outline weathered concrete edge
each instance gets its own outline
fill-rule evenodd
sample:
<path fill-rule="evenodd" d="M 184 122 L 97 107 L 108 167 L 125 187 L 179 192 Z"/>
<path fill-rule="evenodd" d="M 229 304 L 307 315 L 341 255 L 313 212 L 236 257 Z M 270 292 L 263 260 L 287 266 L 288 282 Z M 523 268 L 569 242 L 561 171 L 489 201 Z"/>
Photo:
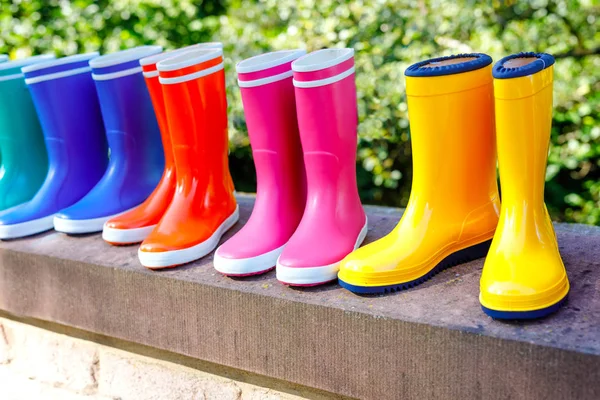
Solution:
<path fill-rule="evenodd" d="M 173 279 L 162 279 L 146 274 L 3 249 L 0 253 L 2 281 L 12 283 L 0 295 L 0 308 L 14 315 L 43 320 L 233 368 L 342 395 L 361 398 L 381 398 L 392 393 L 404 393 L 406 397 L 435 398 L 495 398 L 509 390 L 517 398 L 536 398 L 551 397 L 587 399 L 600 397 L 600 357 L 529 343 L 495 338 L 474 333 L 387 318 L 377 318 L 364 313 L 305 303 Z"/>

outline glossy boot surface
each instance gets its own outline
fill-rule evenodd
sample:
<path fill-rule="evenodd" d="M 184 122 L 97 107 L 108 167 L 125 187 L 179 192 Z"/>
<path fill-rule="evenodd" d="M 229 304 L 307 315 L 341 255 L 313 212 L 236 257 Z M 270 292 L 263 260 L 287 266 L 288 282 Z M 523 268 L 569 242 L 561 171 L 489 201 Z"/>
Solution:
<path fill-rule="evenodd" d="M 481 54 L 467 54 L 424 61 L 409 67 L 406 72 L 406 86 L 411 129 L 411 140 L 413 159 L 413 179 L 410 197 L 406 210 L 397 226 L 386 236 L 352 253 L 342 263 L 339 276 L 341 286 L 358 293 L 380 293 L 408 288 L 420 283 L 442 269 L 466 261 L 485 256 L 497 224 L 500 205 L 496 180 L 496 157 L 494 133 L 493 88 L 491 73 L 491 57 Z"/>
<path fill-rule="evenodd" d="M 49 162 L 49 168 L 45 181 L 32 200 L 15 207 L 0 216 L 0 238 L 14 238 L 39 233 L 53 228 L 53 215 L 80 200 L 99 180 L 105 172 L 108 161 L 108 149 L 97 94 L 88 61 L 96 57 L 99 53 L 88 53 L 49 61 L 22 68 L 28 86 L 34 102 L 43 131 Z"/>
<path fill-rule="evenodd" d="M 559 251 L 553 227 L 544 203 L 544 184 L 552 117 L 553 66 L 555 58 L 545 53 L 522 53 L 503 58 L 494 67 L 494 84 L 497 140 L 500 178 L 502 191 L 502 204 L 499 224 L 483 268 L 480 286 L 480 300 L 484 311 L 492 317 L 502 319 L 526 319 L 542 317 L 557 310 L 566 298 L 569 290 L 569 282 Z"/>
<path fill-rule="evenodd" d="M 111 244 L 122 245 L 142 242 L 146 238 L 162 217 L 171 202 L 175 191 L 176 181 L 175 165 L 162 90 L 156 66 L 158 62 L 197 48 L 222 48 L 222 44 L 217 42 L 211 43 L 202 43 L 175 50 L 165 52 L 141 59 L 140 63 L 152 102 L 160 130 L 165 160 L 165 167 L 161 178 L 155 189 L 145 201 L 137 207 L 106 222 L 103 229 L 103 239 Z"/>
<path fill-rule="evenodd" d="M 276 267 L 277 279 L 285 284 L 299 286 L 313 286 L 336 279 L 340 261 L 363 242 L 367 231 L 366 217 L 358 195 L 356 175 L 357 122 L 357 106 L 354 67 L 354 51 L 350 49 L 325 49 L 304 56 L 292 63 L 299 129 L 307 177 L 307 198 L 305 210 L 300 223 L 279 258 Z"/>
<path fill-rule="evenodd" d="M 242 61 L 237 66 L 238 78 L 257 176 L 257 196 L 252 213 L 248 221 L 241 230 L 216 250 L 213 266 L 221 273 L 231 276 L 244 276 L 267 272 L 275 267 L 277 259 L 297 227 L 304 211 L 306 197 L 304 164 L 299 136 L 291 63 L 306 52 L 302 50 L 286 50 L 265 54 Z"/>
<path fill-rule="evenodd" d="M 142 265 L 152 269 L 166 268 L 193 261 L 206 255 L 216 248 L 222 235 L 238 221 L 239 212 L 233 193 L 233 186 L 228 166 L 227 104 L 226 99 L 222 49 L 196 49 L 158 63 L 159 78 L 162 85 L 167 117 L 175 159 L 177 185 L 173 199 L 161 220 L 142 244 L 138 253 Z"/>
<path fill-rule="evenodd" d="M 22 67 L 54 59 L 53 55 L 42 55 L 19 60 L 5 61 L 0 66 L 0 211 L 12 207 L 30 200 L 40 188 L 48 171 L 48 160 L 43 136 L 41 128 L 30 93 L 24 81 L 24 76 L 21 70 Z"/>
<path fill-rule="evenodd" d="M 108 168 L 96 186 L 78 202 L 59 213 L 54 219 L 55 230 L 67 233 L 76 234 L 102 231 L 104 223 L 111 218 L 139 205 L 149 196 L 159 181 L 164 169 L 164 155 L 160 138 L 160 132 L 139 62 L 140 59 L 161 52 L 162 48 L 158 46 L 142 46 L 98 57 L 90 61 L 100 105 L 110 152 Z"/>

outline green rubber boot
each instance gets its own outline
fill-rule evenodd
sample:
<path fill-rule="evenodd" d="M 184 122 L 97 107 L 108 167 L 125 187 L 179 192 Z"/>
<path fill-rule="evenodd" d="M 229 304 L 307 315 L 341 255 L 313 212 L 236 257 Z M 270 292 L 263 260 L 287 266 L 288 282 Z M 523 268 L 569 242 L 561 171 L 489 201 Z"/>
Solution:
<path fill-rule="evenodd" d="M 45 143 L 40 124 L 28 88 L 25 83 L 21 68 L 25 66 L 54 59 L 53 55 L 42 55 L 19 60 L 9 61 L 0 63 L 0 211 L 20 204 L 30 200 L 41 186 L 48 171 L 48 161 Z"/>

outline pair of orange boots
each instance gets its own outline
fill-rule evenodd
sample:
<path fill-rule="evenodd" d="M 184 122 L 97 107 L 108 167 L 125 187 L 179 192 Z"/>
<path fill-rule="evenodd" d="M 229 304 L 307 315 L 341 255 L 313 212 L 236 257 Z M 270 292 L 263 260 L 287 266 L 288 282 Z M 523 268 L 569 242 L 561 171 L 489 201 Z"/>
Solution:
<path fill-rule="evenodd" d="M 205 43 L 163 53 L 140 60 L 141 65 L 160 128 L 165 154 L 165 170 L 159 183 L 147 200 L 136 208 L 107 221 L 103 230 L 103 240 L 115 245 L 122 245 L 142 242 L 138 252 L 140 262 L 146 267 L 152 269 L 168 268 L 196 260 L 211 252 L 217 246 L 222 235 L 236 223 L 239 217 L 239 210 L 234 197 L 234 189 L 228 166 L 228 145 L 227 108 L 222 45 L 218 43 Z"/>

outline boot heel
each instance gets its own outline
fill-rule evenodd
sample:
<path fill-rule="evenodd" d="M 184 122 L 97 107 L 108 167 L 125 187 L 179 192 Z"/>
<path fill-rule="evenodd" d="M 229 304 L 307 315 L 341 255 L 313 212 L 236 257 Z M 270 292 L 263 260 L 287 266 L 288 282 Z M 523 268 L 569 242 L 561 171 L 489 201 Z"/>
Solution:
<path fill-rule="evenodd" d="M 434 270 L 438 269 L 437 273 L 438 272 L 445 269 L 464 263 L 475 260 L 481 258 L 486 257 L 491 244 L 491 239 L 486 241 L 470 247 L 463 249 L 452 254 L 446 257 L 442 262 L 438 264 Z"/>

